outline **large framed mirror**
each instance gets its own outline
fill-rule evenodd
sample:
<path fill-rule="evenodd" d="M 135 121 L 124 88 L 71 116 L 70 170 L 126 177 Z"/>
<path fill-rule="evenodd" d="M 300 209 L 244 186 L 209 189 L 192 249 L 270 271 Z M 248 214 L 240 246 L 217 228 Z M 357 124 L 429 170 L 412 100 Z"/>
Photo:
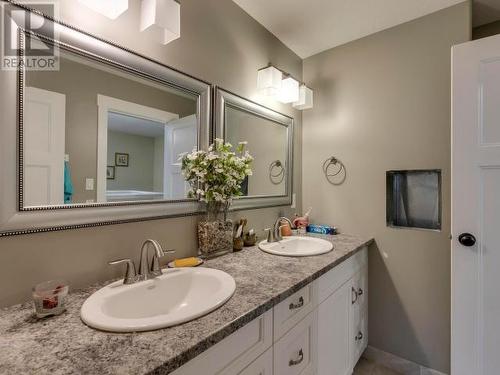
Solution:
<path fill-rule="evenodd" d="M 247 141 L 247 148 L 254 158 L 252 166 L 253 174 L 246 179 L 242 186 L 242 196 L 235 200 L 233 206 L 237 209 L 290 205 L 292 201 L 293 141 L 293 118 L 285 115 L 223 89 L 216 86 L 215 91 L 215 120 L 216 136 L 234 145 L 243 141 Z"/>
<path fill-rule="evenodd" d="M 187 197 L 187 186 L 180 170 L 179 154 L 196 149 L 207 149 L 210 140 L 211 116 L 211 84 L 200 80 L 125 49 L 44 17 L 27 9 L 10 4 L 15 11 L 10 12 L 17 35 L 19 68 L 2 73 L 2 81 L 12 92 L 7 100 L 2 100 L 2 111 L 10 121 L 3 125 L 1 143 L 6 153 L 0 162 L 8 177 L 2 182 L 1 233 L 6 234 L 48 230 L 192 214 L 200 210 L 198 202 Z M 29 62 L 34 59 L 50 59 L 52 64 L 34 67 Z"/>

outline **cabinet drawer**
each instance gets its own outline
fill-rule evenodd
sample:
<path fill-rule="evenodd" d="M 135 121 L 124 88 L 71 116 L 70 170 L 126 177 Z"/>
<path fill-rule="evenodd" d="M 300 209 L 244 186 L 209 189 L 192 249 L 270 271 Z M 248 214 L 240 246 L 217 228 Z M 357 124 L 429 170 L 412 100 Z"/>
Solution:
<path fill-rule="evenodd" d="M 258 358 L 242 371 L 237 374 L 239 375 L 273 375 L 273 350 L 274 349 L 270 348 Z M 233 374 L 227 373 L 227 375 L 234 375 Z"/>
<path fill-rule="evenodd" d="M 317 282 L 312 282 L 274 307 L 274 342 L 279 339 L 317 306 Z"/>
<path fill-rule="evenodd" d="M 318 302 L 320 303 L 339 288 L 350 279 L 365 266 L 366 266 L 368 261 L 367 254 L 367 249 L 366 247 L 322 276 L 317 280 L 318 284 Z"/>
<path fill-rule="evenodd" d="M 242 370 L 263 353 L 272 346 L 272 336 L 273 332 L 272 327 L 272 309 L 265 313 L 232 334 L 223 340 L 199 355 L 172 373 L 175 375 L 189 375 L 196 374 L 213 375 L 217 374 L 232 375 L 240 373 Z"/>
<path fill-rule="evenodd" d="M 312 374 L 316 371 L 317 363 L 317 310 L 314 310 L 302 320 L 294 327 L 274 345 L 274 375 L 308 375 Z"/>

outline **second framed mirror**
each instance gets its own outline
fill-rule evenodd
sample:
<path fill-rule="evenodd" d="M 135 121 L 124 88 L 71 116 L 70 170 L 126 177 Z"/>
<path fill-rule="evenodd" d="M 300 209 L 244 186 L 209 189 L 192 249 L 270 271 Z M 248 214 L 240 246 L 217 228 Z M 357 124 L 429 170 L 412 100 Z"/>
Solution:
<path fill-rule="evenodd" d="M 241 142 L 247 142 L 247 148 L 254 158 L 252 167 L 253 173 L 242 185 L 242 196 L 235 201 L 233 206 L 237 209 L 287 205 L 291 204 L 292 197 L 293 145 L 293 118 L 275 111 L 216 86 L 215 91 L 215 115 L 216 137 L 235 145 Z"/>

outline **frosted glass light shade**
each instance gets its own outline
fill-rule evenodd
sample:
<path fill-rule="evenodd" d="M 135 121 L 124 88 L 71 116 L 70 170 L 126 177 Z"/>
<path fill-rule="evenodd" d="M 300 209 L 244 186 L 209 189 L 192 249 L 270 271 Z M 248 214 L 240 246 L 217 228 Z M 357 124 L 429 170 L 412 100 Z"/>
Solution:
<path fill-rule="evenodd" d="M 269 96 L 274 96 L 278 94 L 282 84 L 282 72 L 273 66 L 258 70 L 257 87 L 259 91 L 262 95 Z"/>
<path fill-rule="evenodd" d="M 111 19 L 115 19 L 117 18 L 128 9 L 128 0 L 79 0 L 79 2 L 83 4 L 89 8 Z"/>
<path fill-rule="evenodd" d="M 313 90 L 312 90 L 306 86 L 307 85 L 302 84 L 299 89 L 299 100 L 293 103 L 293 107 L 299 110 L 303 110 L 313 108 Z"/>
<path fill-rule="evenodd" d="M 282 80 L 281 88 L 279 91 L 277 99 L 283 103 L 290 103 L 295 102 L 299 100 L 299 82 L 291 77 L 288 77 Z"/>
<path fill-rule="evenodd" d="M 150 28 L 161 29 L 163 36 L 162 44 L 167 44 L 180 37 L 180 4 L 174 0 L 142 0 L 141 9 L 141 19 L 140 30 L 143 31 Z"/>

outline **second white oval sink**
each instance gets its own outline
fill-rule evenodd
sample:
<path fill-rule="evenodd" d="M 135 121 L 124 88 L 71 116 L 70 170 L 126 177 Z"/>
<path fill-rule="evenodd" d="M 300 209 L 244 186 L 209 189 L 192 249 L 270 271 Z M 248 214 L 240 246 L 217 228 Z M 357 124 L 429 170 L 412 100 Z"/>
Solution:
<path fill-rule="evenodd" d="M 299 257 L 317 255 L 327 253 L 333 249 L 333 244 L 330 242 L 319 238 L 311 237 L 300 237 L 286 237 L 282 240 L 278 242 L 269 243 L 265 240 L 259 243 L 259 248 L 263 251 L 271 254 L 284 256 Z"/>
<path fill-rule="evenodd" d="M 106 331 L 119 332 L 131 332 L 152 330 L 167 327 L 189 321 L 215 310 L 226 302 L 234 293 L 236 286 L 233 277 L 223 271 L 206 268 L 186 268 L 180 269 L 164 270 L 163 276 L 129 285 L 124 285 L 122 281 L 117 281 L 102 288 L 90 296 L 84 303 L 81 309 L 81 318 L 89 326 Z"/>

